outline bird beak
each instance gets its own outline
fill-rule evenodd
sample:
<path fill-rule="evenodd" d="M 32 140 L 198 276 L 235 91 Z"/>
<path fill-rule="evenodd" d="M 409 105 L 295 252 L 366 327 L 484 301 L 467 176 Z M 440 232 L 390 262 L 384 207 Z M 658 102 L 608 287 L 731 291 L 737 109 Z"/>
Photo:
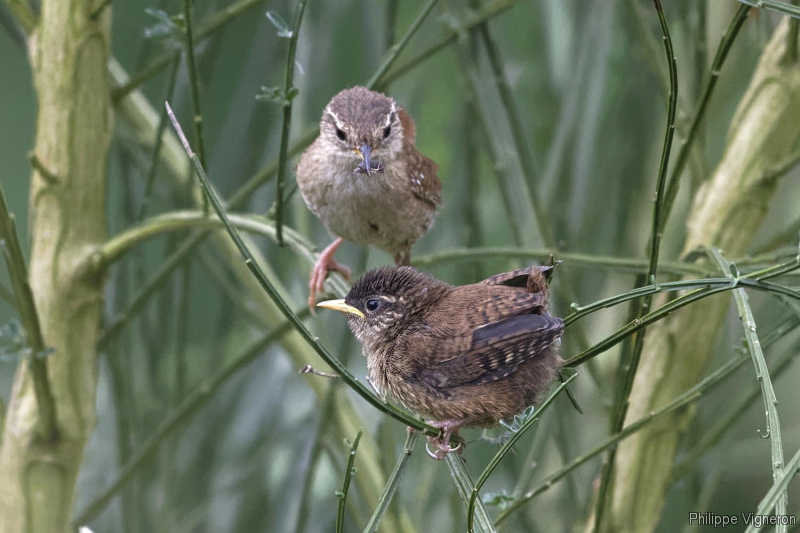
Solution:
<path fill-rule="evenodd" d="M 372 148 L 367 144 L 365 143 L 360 147 L 359 151 L 361 154 L 363 161 L 366 174 L 370 175 L 372 170 L 371 167 L 371 156 Z"/>
<path fill-rule="evenodd" d="M 318 303 L 316 307 L 320 307 L 354 315 L 364 319 L 365 315 L 358 309 L 350 305 L 346 304 L 344 299 L 339 299 L 335 300 L 331 300 Z"/>

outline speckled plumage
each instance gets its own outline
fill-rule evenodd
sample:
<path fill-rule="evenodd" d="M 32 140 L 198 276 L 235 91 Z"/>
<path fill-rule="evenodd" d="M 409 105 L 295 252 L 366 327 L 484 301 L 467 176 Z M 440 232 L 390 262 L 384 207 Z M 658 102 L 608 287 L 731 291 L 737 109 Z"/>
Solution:
<path fill-rule="evenodd" d="M 562 361 L 557 352 L 564 326 L 564 321 L 549 314 L 547 280 L 553 267 L 532 267 L 497 275 L 476 284 L 454 287 L 408 267 L 384 267 L 368 271 L 353 287 L 344 302 L 366 316 L 348 315 L 349 326 L 362 344 L 371 380 L 377 390 L 394 398 L 410 410 L 434 422 L 441 422 L 446 434 L 443 450 L 447 452 L 448 431 L 455 432 L 461 427 L 490 426 L 521 412 L 528 406 L 538 401 L 554 379 Z"/>
<path fill-rule="evenodd" d="M 392 254 L 398 264 L 407 264 L 412 244 L 432 227 L 437 207 L 441 202 L 441 185 L 437 176 L 437 165 L 417 151 L 414 145 L 416 132 L 412 118 L 390 98 L 362 87 L 353 87 L 337 94 L 324 110 L 320 125 L 320 135 L 301 157 L 297 167 L 297 181 L 300 192 L 309 208 L 333 234 L 356 243 L 370 245 Z M 361 147 L 365 145 L 371 148 L 371 160 L 380 166 L 380 170 L 371 166 L 369 174 L 365 170 Z"/>

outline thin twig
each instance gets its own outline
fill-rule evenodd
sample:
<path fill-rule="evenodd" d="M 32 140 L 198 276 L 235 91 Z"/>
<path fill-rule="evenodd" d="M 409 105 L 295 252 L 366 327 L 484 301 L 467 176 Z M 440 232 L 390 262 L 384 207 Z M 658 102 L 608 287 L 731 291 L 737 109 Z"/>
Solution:
<path fill-rule="evenodd" d="M 658 231 L 663 232 L 673 207 L 679 189 L 681 176 L 688 159 L 692 145 L 698 134 L 710 100 L 718 81 L 721 70 L 727 58 L 729 51 L 745 22 L 751 6 L 743 5 L 738 9 L 729 26 L 721 38 L 720 43 L 711 66 L 708 78 L 702 91 L 702 95 L 685 139 L 681 143 L 667 185 L 664 199 L 663 214 Z"/>
<path fill-rule="evenodd" d="M 439 0 L 428 0 L 401 39 L 397 44 L 392 46 L 388 51 L 373 75 L 366 84 L 366 88 L 375 88 L 378 84 L 385 76 L 388 70 L 406 46 L 432 10 Z"/>
<path fill-rule="evenodd" d="M 678 93 L 677 76 L 677 67 L 668 26 L 660 0 L 654 0 L 654 5 L 659 19 L 669 71 L 670 86 L 668 103 L 666 128 L 655 193 L 655 199 L 649 244 L 650 248 L 648 273 L 645 279 L 655 283 L 659 258 L 662 233 L 660 229 L 662 222 L 664 202 L 664 193 L 673 138 Z M 620 364 L 620 371 L 623 377 L 616 405 L 611 418 L 611 433 L 618 433 L 624 425 L 629 403 L 629 399 L 644 344 L 645 331 L 634 323 L 635 330 L 643 330 L 634 338 L 633 349 L 629 358 L 623 358 Z M 595 509 L 594 529 L 599 532 L 607 502 L 616 452 L 616 448 L 611 449 L 601 470 L 599 491 Z M 649 309 L 652 301 L 652 295 L 647 295 L 642 299 L 638 314 L 640 319 L 644 317 Z M 642 284 L 641 276 L 636 284 Z"/>
<path fill-rule="evenodd" d="M 676 482 L 692 471 L 698 461 L 706 452 L 717 444 L 725 433 L 737 422 L 741 420 L 743 414 L 761 394 L 761 385 L 755 382 L 746 393 L 738 395 L 737 402 L 732 405 L 724 416 L 718 417 L 716 424 L 706 431 L 698 443 L 687 453 L 685 458 L 675 467 L 672 480 Z M 776 341 L 781 339 L 800 325 L 800 315 L 791 315 L 789 319 L 773 331 L 762 337 L 762 346 L 765 350 Z M 780 357 L 774 359 L 770 374 L 775 380 L 788 369 L 796 356 L 800 347 L 800 343 L 796 342 L 782 353 Z"/>
<path fill-rule="evenodd" d="M 479 491 L 494 471 L 501 461 L 523 434 L 537 422 L 542 415 L 543 411 L 547 409 L 561 392 L 566 389 L 568 383 L 577 377 L 578 373 L 576 372 L 570 376 L 555 389 L 541 405 L 538 409 L 503 445 L 484 469 L 474 486 L 469 501 L 467 515 L 467 521 L 468 531 L 472 533 L 476 500 L 478 499 Z"/>
<path fill-rule="evenodd" d="M 341 490 L 337 491 L 336 495 L 339 500 L 337 510 L 336 533 L 344 533 L 344 520 L 346 499 L 352 476 L 355 473 L 354 462 L 359 442 L 364 431 L 360 428 L 350 448 L 349 456 Z"/>
<path fill-rule="evenodd" d="M 291 34 L 289 41 L 285 70 L 284 96 L 285 101 L 282 107 L 282 123 L 276 187 L 276 229 L 278 245 L 283 247 L 284 190 L 288 159 L 288 149 L 292 112 L 293 91 L 295 91 L 293 79 L 295 67 L 295 58 L 298 39 L 307 0 L 299 0 L 297 5 Z"/>
<path fill-rule="evenodd" d="M 379 500 L 378 504 L 363 533 L 377 533 L 381 521 L 392 500 L 407 466 L 417 440 L 419 436 L 419 432 L 410 428 L 407 432 L 407 437 L 396 464 L 389 477 Z"/>
<path fill-rule="evenodd" d="M 145 186 L 142 202 L 136 220 L 139 221 L 143 220 L 150 203 L 152 191 L 157 173 L 161 150 L 163 145 L 164 133 L 168 122 L 166 112 L 166 110 L 162 110 L 156 132 L 156 136 Z M 177 80 L 177 75 L 180 64 L 180 57 L 178 56 L 173 63 L 166 86 L 164 100 L 168 101 L 172 99 Z"/>
<path fill-rule="evenodd" d="M 462 458 L 456 453 L 449 453 L 445 458 L 451 474 L 463 503 L 467 506 L 474 489 L 474 484 Z M 475 520 L 478 530 L 482 533 L 496 533 L 496 529 L 487 510 L 481 500 L 475 501 Z"/>
<path fill-rule="evenodd" d="M 412 264 L 416 267 L 429 267 L 463 261 L 476 262 L 486 259 L 522 259 L 546 261 L 552 256 L 564 262 L 561 268 L 579 268 L 608 270 L 616 274 L 644 274 L 650 265 L 646 259 L 601 256 L 577 253 L 562 252 L 555 248 L 535 249 L 522 249 L 515 247 L 481 247 L 447 250 L 426 255 L 422 255 L 412 258 Z M 709 275 L 709 270 L 701 266 L 685 262 L 659 262 L 658 272 L 662 274 L 681 275 Z"/>
<path fill-rule="evenodd" d="M 766 516 L 773 510 L 786 492 L 788 485 L 800 471 L 800 448 L 786 466 L 784 474 L 780 479 L 776 480 L 765 496 L 760 502 L 755 514 L 759 516 Z M 754 533 L 761 530 L 766 523 L 760 522 L 758 526 L 754 523 L 749 525 L 744 533 Z M 780 516 L 786 517 L 786 515 L 781 515 L 777 513 Z"/>
<path fill-rule="evenodd" d="M 744 289 L 735 289 L 734 295 L 742 324 L 746 343 L 755 368 L 756 379 L 760 383 L 766 414 L 767 426 L 765 435 L 758 430 L 759 436 L 770 439 L 771 449 L 771 462 L 774 482 L 778 481 L 783 474 L 784 458 L 783 454 L 781 430 L 776 406 L 777 400 L 759 339 L 756 333 L 756 323 Z M 709 252 L 724 273 L 733 280 L 739 273 L 734 274 L 735 267 L 725 259 L 717 249 L 710 248 Z M 777 503 L 776 514 L 785 516 L 788 503 L 788 496 L 785 492 Z M 776 529 L 777 533 L 786 533 L 786 524 L 778 524 Z"/>
<path fill-rule="evenodd" d="M 534 488 L 518 498 L 502 511 L 498 515 L 495 522 L 498 525 L 508 518 L 510 514 L 519 509 L 526 503 L 549 489 L 559 480 L 594 457 L 611 448 L 632 434 L 637 432 L 641 429 L 694 402 L 709 392 L 748 360 L 746 356 L 739 356 L 727 362 L 693 387 L 662 408 L 627 426 L 621 431 L 611 436 L 586 453 L 578 457 L 546 478 Z"/>
<path fill-rule="evenodd" d="M 199 84 L 195 59 L 193 31 L 193 13 L 192 0 L 182 0 L 183 14 L 185 21 L 185 46 L 193 109 L 193 121 L 197 147 L 197 153 L 201 164 L 205 168 L 206 164 L 205 151 L 205 146 L 203 133 L 201 104 L 199 90 Z M 208 213 L 208 201 L 204 197 L 203 202 L 203 211 Z"/>

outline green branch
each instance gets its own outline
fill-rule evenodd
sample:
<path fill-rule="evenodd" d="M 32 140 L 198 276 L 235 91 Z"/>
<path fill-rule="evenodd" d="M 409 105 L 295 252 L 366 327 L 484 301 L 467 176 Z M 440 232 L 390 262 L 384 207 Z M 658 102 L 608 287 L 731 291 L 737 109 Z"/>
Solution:
<path fill-rule="evenodd" d="M 344 520 L 346 499 L 352 476 L 355 472 L 354 461 L 359 442 L 363 433 L 363 429 L 360 429 L 357 434 L 353 442 L 349 452 L 349 456 L 341 490 L 337 491 L 336 495 L 339 500 L 337 508 L 336 533 L 344 533 Z"/>
<path fill-rule="evenodd" d="M 676 62 L 668 26 L 660 0 L 653 0 L 663 36 L 664 45 L 669 71 L 670 87 L 669 91 L 666 128 L 656 187 L 651 230 L 648 274 L 645 279 L 655 283 L 662 235 L 661 228 L 664 204 L 664 193 L 673 138 L 678 91 Z M 644 345 L 645 331 L 642 319 L 652 304 L 652 295 L 647 295 L 643 298 L 638 312 L 639 324 L 634 323 L 629 333 L 642 330 L 634 339 L 633 348 L 629 358 L 623 358 L 620 363 L 620 372 L 623 377 L 616 404 L 611 417 L 612 433 L 617 433 L 622 429 L 628 409 L 629 400 Z M 595 530 L 599 531 L 602 524 L 608 495 L 610 491 L 612 474 L 617 449 L 611 449 L 601 471 L 599 488 L 594 520 Z"/>
<path fill-rule="evenodd" d="M 756 333 L 756 323 L 744 289 L 735 289 L 734 296 L 743 328 L 745 340 L 755 368 L 756 379 L 760 383 L 767 419 L 766 434 L 762 434 L 758 429 L 759 436 L 770 439 L 771 449 L 771 462 L 773 474 L 773 479 L 776 483 L 783 474 L 784 460 L 780 424 L 776 406 L 778 402 L 775 394 L 767 365 L 759 339 Z M 732 279 L 736 276 L 736 266 L 724 259 L 718 249 L 709 248 L 709 252 L 717 263 L 722 271 Z M 788 495 L 784 492 L 777 504 L 777 515 L 786 515 L 786 508 L 788 504 Z M 786 525 L 779 524 L 776 529 L 777 533 L 786 533 Z"/>
<path fill-rule="evenodd" d="M 298 39 L 307 0 L 299 0 L 296 9 L 294 22 L 289 41 L 285 70 L 284 96 L 285 101 L 282 107 L 282 123 L 278 163 L 276 190 L 276 229 L 278 245 L 283 246 L 283 242 L 284 190 L 287 169 L 289 136 L 291 124 L 293 94 L 295 90 L 293 82 L 295 66 L 295 58 Z M 205 162 L 201 159 L 201 163 L 205 168 Z"/>
<path fill-rule="evenodd" d="M 654 423 L 698 400 L 705 394 L 709 392 L 749 359 L 744 356 L 740 356 L 729 361 L 690 389 L 662 408 L 627 426 L 621 431 L 611 436 L 586 453 L 578 457 L 546 478 L 534 488 L 515 500 L 497 516 L 496 521 L 498 525 L 507 519 L 514 512 L 540 494 L 548 490 L 558 481 L 594 457 L 613 447 L 623 440 L 641 429 Z"/>
<path fill-rule="evenodd" d="M 610 257 L 576 253 L 562 252 L 555 248 L 549 249 L 522 249 L 514 247 L 488 247 L 484 248 L 469 248 L 457 249 L 412 257 L 412 265 L 419 267 L 429 267 L 437 265 L 463 261 L 476 262 L 485 259 L 525 259 L 547 261 L 552 256 L 564 262 L 562 267 L 571 268 L 602 269 L 611 271 L 615 273 L 637 273 L 642 274 L 646 272 L 649 264 L 647 260 L 631 258 Z M 658 272 L 664 274 L 679 275 L 709 275 L 709 269 L 694 264 L 681 262 L 660 262 L 658 266 Z"/>
<path fill-rule="evenodd" d="M 723 35 L 711 66 L 709 76 L 703 89 L 699 104 L 695 112 L 686 137 L 682 142 L 675 160 L 666 189 L 663 208 L 663 215 L 659 227 L 659 231 L 663 232 L 670 214 L 679 189 L 681 175 L 688 160 L 691 147 L 699 131 L 722 68 L 735 39 L 747 18 L 751 7 L 743 4 L 737 11 L 727 29 Z"/>
<path fill-rule="evenodd" d="M 469 500 L 467 516 L 467 521 L 468 531 L 472 533 L 476 501 L 480 490 L 485 483 L 505 456 L 528 429 L 529 429 L 538 421 L 542 414 L 552 403 L 557 396 L 567 387 L 568 383 L 577 377 L 579 373 L 575 372 L 559 385 L 548 397 L 541 405 L 535 413 L 516 431 L 512 435 L 503 445 L 484 469 L 474 486 Z"/>
<path fill-rule="evenodd" d="M 770 513 L 776 506 L 785 493 L 789 484 L 800 471 L 800 450 L 798 450 L 789 462 L 786 467 L 784 475 L 779 479 L 775 481 L 773 485 L 759 504 L 755 514 L 764 516 Z M 752 524 L 746 529 L 745 533 L 754 533 L 761 530 L 764 524 L 758 526 Z"/>
<path fill-rule="evenodd" d="M 363 533 L 377 533 L 382 518 L 389 506 L 407 466 L 417 440 L 419 436 L 419 432 L 410 428 L 407 432 L 407 437 L 396 464 L 387 481 L 387 483 L 379 499 L 379 503 Z"/>
<path fill-rule="evenodd" d="M 376 71 L 366 84 L 366 88 L 376 88 L 385 76 L 388 70 L 406 46 L 432 10 L 439 0 L 429 0 L 427 4 L 423 7 L 417 16 L 403 36 L 397 44 L 392 46 L 387 52 Z"/>

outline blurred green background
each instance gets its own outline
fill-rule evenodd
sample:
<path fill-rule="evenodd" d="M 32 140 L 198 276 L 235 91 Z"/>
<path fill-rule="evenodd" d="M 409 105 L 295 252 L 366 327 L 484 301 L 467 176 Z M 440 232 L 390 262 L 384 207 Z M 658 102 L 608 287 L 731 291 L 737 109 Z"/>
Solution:
<path fill-rule="evenodd" d="M 416 118 L 419 150 L 439 163 L 445 204 L 432 231 L 415 245 L 411 258 L 463 247 L 505 246 L 621 257 L 644 257 L 666 113 L 666 70 L 656 15 L 648 1 L 519 0 L 489 21 L 518 110 L 536 179 L 526 184 L 539 192 L 555 240 L 545 243 L 535 222 L 520 220 L 514 204 L 526 191 L 504 188 L 490 157 L 494 145 L 507 172 L 525 181 L 485 52 L 460 26 L 471 14 L 469 2 L 441 0 L 400 57 L 398 65 L 455 30 L 460 38 L 383 89 Z M 95 533 L 161 531 L 332 531 L 348 450 L 297 366 L 276 343 L 234 376 L 168 438 L 91 525 Z M 97 427 L 85 454 L 75 507 L 78 513 L 106 488 L 179 401 L 267 329 L 224 257 L 206 243 L 163 284 L 143 309 L 101 353 Z M 269 9 L 291 22 L 295 1 L 269 1 L 256 4 L 197 46 L 208 172 L 217 189 L 226 196 L 277 157 L 281 124 L 280 107 L 254 99 L 262 86 L 282 86 L 287 43 L 264 15 Z M 300 30 L 295 77 L 299 93 L 293 104 L 292 138 L 298 138 L 317 123 L 324 105 L 340 89 L 368 81 L 391 42 L 403 34 L 420 11 L 422 2 L 382 0 L 310 1 Z M 671 490 L 658 531 L 683 531 L 690 511 L 733 513 L 753 510 L 772 482 L 768 442 L 755 433 L 766 424 L 760 397 L 717 444 Z M 526 435 L 483 489 L 483 493 L 524 490 L 605 437 L 618 349 L 595 359 L 595 383 L 585 371 L 573 388 L 586 414 L 579 415 L 560 397 L 535 434 Z M 779 15 L 753 10 L 727 61 L 664 239 L 662 259 L 673 261 L 680 250 L 691 194 L 721 158 L 727 127 Z M 25 243 L 30 168 L 27 155 L 33 144 L 36 104 L 26 52 L 7 25 L 0 35 L 0 178 Z M 677 147 L 721 36 L 739 4 L 731 0 L 677 0 L 664 5 L 675 45 L 680 82 Z M 416 531 L 463 531 L 465 514 L 446 467 L 427 458 L 419 444 L 390 510 L 407 512 Z M 110 236 L 134 225 L 143 202 L 151 156 L 149 149 L 133 141 L 125 121 L 118 118 L 109 160 L 108 217 Z M 536 499 L 504 526 L 505 531 L 582 531 L 600 462 L 597 458 Z M 180 1 L 113 2 L 113 54 L 130 74 L 175 45 L 174 36 L 146 38 L 145 33 L 159 23 L 145 8 L 180 14 Z M 113 268 L 106 284 L 105 323 L 113 321 L 184 236 L 176 234 L 144 243 Z M 555 278 L 556 296 L 567 279 L 571 296 L 557 296 L 555 314 L 566 315 L 570 297 L 583 304 L 632 289 L 631 273 L 588 268 L 564 262 Z M 749 362 L 728 382 L 698 403 L 698 418 L 684 439 L 688 450 L 756 378 Z M 306 300 L 309 265 L 289 250 L 259 239 L 264 254 L 299 310 Z M 800 445 L 800 371 L 795 364 L 775 382 L 787 457 Z M 366 365 L 341 316 L 321 312 L 306 323 L 361 378 Z M 378 442 L 383 469 L 390 472 L 405 437 L 405 427 L 384 417 L 352 394 L 367 431 Z M 755 246 L 764 243 L 800 215 L 800 184 L 796 170 L 783 180 Z M 531 262 L 501 258 L 442 262 L 424 269 L 453 284 L 466 283 Z M 331 238 L 295 193 L 285 221 L 321 249 Z M 191 206 L 159 167 L 147 215 Z M 346 243 L 336 255 L 359 275 L 367 268 L 392 262 L 387 254 Z M 622 306 L 589 316 L 584 327 L 590 341 L 601 340 L 625 322 L 626 309 Z M 468 430 L 467 466 L 475 478 L 499 447 Z M 171 102 L 188 132 L 192 114 L 187 71 L 182 62 Z M 751 300 L 758 325 L 767 332 L 783 311 L 769 295 L 753 294 Z M 727 326 L 718 339 L 717 364 L 741 344 L 741 325 L 732 306 Z M 347 532 L 364 526 L 371 512 L 355 484 L 348 498 Z M 274 204 L 274 179 L 252 196 L 245 211 L 263 214 Z M 166 70 L 142 86 L 147 99 L 160 112 L 168 78 Z M 17 359 L 8 354 L 0 360 L 0 397 L 8 401 Z M 223 1 L 195 1 L 195 21 L 201 23 L 228 4 Z M 565 358 L 580 350 L 568 330 L 563 343 Z M 16 318 L 6 302 L 0 302 L 0 324 Z M 789 490 L 790 511 L 797 511 L 800 489 Z M 774 351 L 797 342 L 796 333 L 776 343 Z"/>

